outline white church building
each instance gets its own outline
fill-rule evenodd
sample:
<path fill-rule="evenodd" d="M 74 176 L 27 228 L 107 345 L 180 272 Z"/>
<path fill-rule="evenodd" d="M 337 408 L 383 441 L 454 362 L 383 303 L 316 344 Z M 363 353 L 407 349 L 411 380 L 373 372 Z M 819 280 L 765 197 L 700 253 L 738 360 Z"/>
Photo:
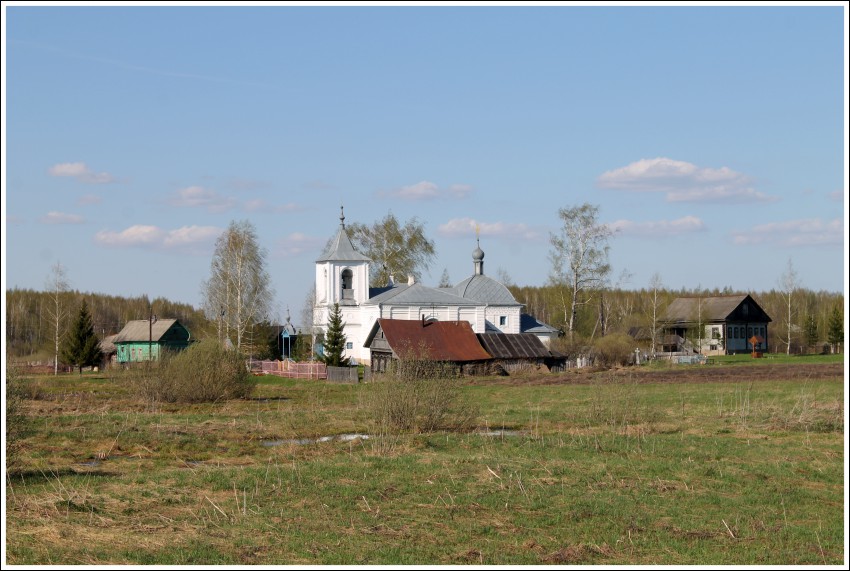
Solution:
<path fill-rule="evenodd" d="M 364 344 L 376 320 L 380 318 L 412 320 L 433 319 L 440 321 L 468 321 L 475 333 L 535 333 L 548 347 L 550 339 L 558 335 L 558 330 L 522 312 L 522 306 L 504 285 L 484 274 L 484 253 L 478 245 L 472 253 L 473 274 L 453 287 L 433 288 L 414 281 L 412 277 L 404 284 L 389 283 L 381 287 L 369 287 L 370 259 L 355 249 L 345 227 L 344 214 L 341 210 L 339 230 L 326 251 L 316 260 L 315 295 L 313 331 L 317 334 L 327 332 L 330 312 L 335 304 L 340 305 L 346 340 L 346 355 L 354 362 L 366 364 L 370 362 L 369 350 Z"/>

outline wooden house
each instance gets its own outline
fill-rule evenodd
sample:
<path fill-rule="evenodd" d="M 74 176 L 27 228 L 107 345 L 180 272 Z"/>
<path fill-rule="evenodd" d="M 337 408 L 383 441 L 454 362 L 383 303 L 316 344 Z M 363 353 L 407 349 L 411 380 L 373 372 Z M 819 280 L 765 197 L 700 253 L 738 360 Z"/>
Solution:
<path fill-rule="evenodd" d="M 666 352 L 681 351 L 689 351 L 708 355 L 745 353 L 766 351 L 768 344 L 768 325 L 772 320 L 750 295 L 728 295 L 708 297 L 684 297 L 675 299 L 668 307 L 660 322 L 665 339 L 678 339 L 675 348 L 671 342 L 665 348 Z M 755 336 L 757 339 L 755 348 L 749 340 Z"/>
<path fill-rule="evenodd" d="M 423 360 L 454 364 L 462 371 L 468 370 L 471 366 L 488 362 L 492 358 L 481 346 L 469 322 L 460 321 L 411 320 L 378 318 L 366 339 L 365 346 L 370 349 L 371 359 L 371 369 L 374 374 L 386 372 L 390 361 L 397 359 Z"/>
<path fill-rule="evenodd" d="M 164 350 L 177 351 L 187 348 L 190 341 L 190 332 L 177 319 L 161 319 L 153 321 L 146 319 L 131 321 L 111 340 L 116 349 L 118 364 L 126 364 L 159 359 Z"/>

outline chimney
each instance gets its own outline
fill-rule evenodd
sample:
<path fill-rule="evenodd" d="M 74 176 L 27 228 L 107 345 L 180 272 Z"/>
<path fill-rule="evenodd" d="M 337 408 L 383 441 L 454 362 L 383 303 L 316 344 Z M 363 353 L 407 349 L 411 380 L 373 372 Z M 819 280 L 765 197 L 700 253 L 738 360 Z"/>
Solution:
<path fill-rule="evenodd" d="M 390 273 L 388 280 L 387 286 L 390 287 L 394 286 L 394 276 L 391 274 Z"/>
<path fill-rule="evenodd" d="M 414 284 L 415 282 L 415 278 L 413 274 L 410 274 L 408 277 L 408 284 L 409 286 Z"/>

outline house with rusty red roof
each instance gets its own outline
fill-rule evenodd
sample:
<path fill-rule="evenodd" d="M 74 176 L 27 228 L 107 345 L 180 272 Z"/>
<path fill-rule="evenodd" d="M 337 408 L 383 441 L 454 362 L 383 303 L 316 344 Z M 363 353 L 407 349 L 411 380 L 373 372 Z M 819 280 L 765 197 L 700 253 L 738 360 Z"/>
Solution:
<path fill-rule="evenodd" d="M 461 371 L 475 364 L 481 364 L 491 360 L 491 356 L 480 344 L 470 324 L 466 321 L 438 321 L 423 318 L 419 320 L 407 320 L 379 318 L 372 327 L 364 344 L 371 352 L 371 366 L 373 374 L 386 372 L 390 361 L 400 359 L 433 361 L 456 364 Z"/>

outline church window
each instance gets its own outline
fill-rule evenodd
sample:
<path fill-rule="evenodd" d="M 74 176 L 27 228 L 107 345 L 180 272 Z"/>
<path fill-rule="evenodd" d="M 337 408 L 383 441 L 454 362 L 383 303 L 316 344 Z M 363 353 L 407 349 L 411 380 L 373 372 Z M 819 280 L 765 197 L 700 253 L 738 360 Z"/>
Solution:
<path fill-rule="evenodd" d="M 353 299 L 353 273 L 351 269 L 346 268 L 346 269 L 342 271 L 341 277 L 342 285 L 342 299 Z"/>
<path fill-rule="evenodd" d="M 500 316 L 499 319 L 499 324 L 500 326 L 504 326 L 507 324 L 507 320 L 506 316 Z"/>

